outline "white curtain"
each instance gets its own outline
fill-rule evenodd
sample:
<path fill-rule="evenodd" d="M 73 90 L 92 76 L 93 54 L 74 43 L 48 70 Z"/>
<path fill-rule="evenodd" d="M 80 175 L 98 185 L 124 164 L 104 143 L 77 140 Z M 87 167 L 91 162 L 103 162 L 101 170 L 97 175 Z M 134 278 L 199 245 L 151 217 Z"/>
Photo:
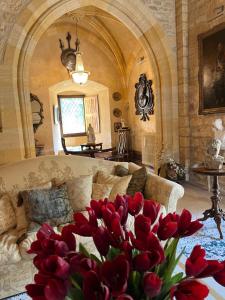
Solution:
<path fill-rule="evenodd" d="M 97 96 L 89 96 L 84 98 L 85 114 L 86 128 L 88 128 L 88 125 L 91 124 L 96 134 L 100 132 L 99 111 L 98 98 Z"/>

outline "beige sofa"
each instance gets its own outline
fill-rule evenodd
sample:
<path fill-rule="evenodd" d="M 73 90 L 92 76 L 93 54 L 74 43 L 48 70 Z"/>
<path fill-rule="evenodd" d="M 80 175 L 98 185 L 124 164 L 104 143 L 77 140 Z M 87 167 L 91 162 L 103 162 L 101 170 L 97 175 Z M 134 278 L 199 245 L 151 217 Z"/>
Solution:
<path fill-rule="evenodd" d="M 131 173 L 139 167 L 132 163 L 121 162 L 121 163 L 83 157 L 77 156 L 44 156 L 38 158 L 25 160 L 12 164 L 7 165 L 0 167 L 0 194 L 9 193 L 15 200 L 19 191 L 39 186 L 55 178 L 62 180 L 67 180 L 81 175 L 96 174 L 98 170 L 103 170 L 109 173 L 113 174 L 115 165 L 120 164 L 128 168 Z M 32 282 L 33 275 L 35 270 L 32 264 L 32 257 L 25 252 L 30 246 L 31 242 L 35 239 L 35 233 L 30 235 L 18 245 L 16 242 L 18 238 L 18 227 L 9 232 L 5 233 L 0 236 L 0 299 L 24 291 L 26 284 Z M 177 184 L 150 173 L 148 173 L 145 189 L 145 198 L 151 198 L 156 200 L 164 206 L 167 212 L 172 212 L 176 210 L 177 201 L 183 196 L 184 192 L 183 187 Z"/>

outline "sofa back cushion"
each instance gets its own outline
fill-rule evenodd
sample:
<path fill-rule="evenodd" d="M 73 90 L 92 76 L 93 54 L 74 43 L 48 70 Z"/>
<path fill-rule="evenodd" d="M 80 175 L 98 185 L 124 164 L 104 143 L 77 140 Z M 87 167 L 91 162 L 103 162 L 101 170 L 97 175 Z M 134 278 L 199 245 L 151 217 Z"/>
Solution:
<path fill-rule="evenodd" d="M 6 232 L 14 227 L 16 227 L 16 218 L 14 210 L 10 200 L 10 196 L 6 194 L 5 194 L 0 197 L 0 235 L 5 232 Z"/>
<path fill-rule="evenodd" d="M 37 158 L 29 159 L 10 164 L 0 167 L 0 194 L 7 192 L 18 194 L 19 191 L 26 190 L 40 185 L 55 178 L 56 178 L 62 181 L 67 181 L 82 175 L 91 175 L 95 176 L 98 170 L 103 170 L 109 174 L 113 174 L 115 165 L 120 164 L 128 168 L 128 162 L 117 162 L 95 159 L 92 158 L 72 155 L 62 156 L 41 156 Z"/>
<path fill-rule="evenodd" d="M 89 206 L 91 200 L 92 190 L 92 186 L 93 176 L 91 175 L 85 175 L 66 181 L 66 184 L 68 192 L 68 196 L 71 204 L 74 211 L 81 211 L 85 210 L 85 206 Z"/>
<path fill-rule="evenodd" d="M 126 194 L 127 189 L 132 176 L 132 175 L 121 177 L 109 174 L 106 173 L 102 171 L 99 171 L 97 177 L 97 183 L 106 184 L 111 184 L 113 185 L 109 198 L 111 201 L 115 200 L 115 198 L 117 194 L 122 195 Z"/>

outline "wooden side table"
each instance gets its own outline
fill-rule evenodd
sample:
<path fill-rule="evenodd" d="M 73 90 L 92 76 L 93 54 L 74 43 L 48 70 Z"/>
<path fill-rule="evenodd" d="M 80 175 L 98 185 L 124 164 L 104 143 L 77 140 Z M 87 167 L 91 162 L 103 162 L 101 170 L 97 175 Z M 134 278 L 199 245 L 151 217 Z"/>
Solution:
<path fill-rule="evenodd" d="M 223 235 L 221 229 L 221 219 L 225 220 L 225 213 L 220 207 L 220 202 L 221 200 L 218 179 L 219 176 L 225 176 L 225 169 L 217 170 L 212 170 L 202 167 L 198 168 L 192 168 L 193 172 L 203 175 L 212 176 L 213 180 L 212 189 L 212 193 L 213 195 L 211 196 L 212 206 L 210 209 L 205 210 L 205 212 L 203 212 L 203 217 L 198 220 L 203 221 L 204 221 L 208 219 L 209 218 L 214 218 L 216 224 L 220 235 L 220 239 L 223 239 Z"/>

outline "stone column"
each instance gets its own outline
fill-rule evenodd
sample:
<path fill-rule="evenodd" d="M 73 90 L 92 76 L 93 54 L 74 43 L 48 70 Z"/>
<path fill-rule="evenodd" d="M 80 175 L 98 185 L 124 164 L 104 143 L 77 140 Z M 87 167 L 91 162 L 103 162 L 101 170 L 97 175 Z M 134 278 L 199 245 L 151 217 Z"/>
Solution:
<path fill-rule="evenodd" d="M 180 157 L 180 161 L 185 167 L 187 171 L 186 179 L 189 180 L 189 176 L 188 172 L 190 165 L 190 132 L 189 109 L 189 101 L 188 78 L 188 0 L 176 0 L 176 21 L 177 43 L 177 49 L 178 71 L 178 91 L 179 123 L 179 137 Z"/>

